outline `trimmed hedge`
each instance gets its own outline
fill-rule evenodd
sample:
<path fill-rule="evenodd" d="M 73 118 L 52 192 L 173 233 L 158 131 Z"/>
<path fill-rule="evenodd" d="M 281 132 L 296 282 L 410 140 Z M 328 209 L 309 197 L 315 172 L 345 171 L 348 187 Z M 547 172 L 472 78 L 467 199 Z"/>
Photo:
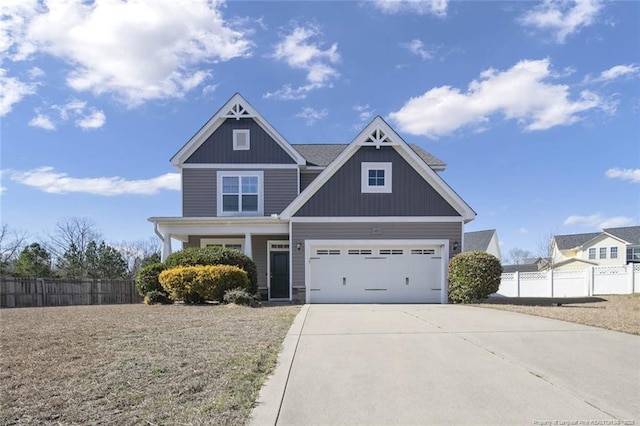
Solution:
<path fill-rule="evenodd" d="M 206 300 L 222 302 L 225 292 L 232 289 L 239 288 L 247 290 L 250 286 L 246 272 L 236 266 L 224 265 L 214 265 L 202 266 L 189 266 L 167 269 L 159 275 L 159 280 L 166 292 L 175 300 L 181 299 L 186 303 L 202 303 Z"/>
<path fill-rule="evenodd" d="M 494 256 L 485 252 L 475 251 L 460 254 L 451 259 L 449 266 L 449 299 L 455 303 L 471 303 L 478 302 L 486 298 L 491 294 L 497 292 L 499 288 L 501 276 L 503 270 L 499 260 Z"/>
<path fill-rule="evenodd" d="M 165 265 L 161 263 L 155 263 L 144 267 L 137 273 L 135 280 L 135 286 L 137 291 L 140 296 L 145 297 L 150 292 L 155 291 L 164 292 L 164 290 L 158 279 L 159 274 L 165 269 Z"/>
<path fill-rule="evenodd" d="M 164 263 L 167 269 L 171 268 L 200 265 L 204 266 L 209 265 L 228 265 L 235 266 L 245 271 L 249 280 L 249 287 L 242 287 L 252 294 L 256 294 L 258 289 L 257 280 L 257 271 L 255 263 L 252 259 L 239 251 L 234 249 L 228 249 L 217 247 L 212 247 L 200 248 L 194 247 L 181 250 L 168 256 Z"/>
<path fill-rule="evenodd" d="M 236 288 L 226 291 L 223 297 L 224 303 L 228 304 L 233 303 L 239 305 L 243 305 L 253 307 L 257 307 L 262 305 L 258 296 L 253 294 L 250 294 L 244 290 L 239 288 Z"/>

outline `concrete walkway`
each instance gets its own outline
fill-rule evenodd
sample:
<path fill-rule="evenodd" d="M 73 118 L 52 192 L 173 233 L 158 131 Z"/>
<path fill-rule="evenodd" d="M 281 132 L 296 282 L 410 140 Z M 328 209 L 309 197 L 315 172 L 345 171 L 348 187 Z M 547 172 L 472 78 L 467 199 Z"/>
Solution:
<path fill-rule="evenodd" d="M 251 420 L 252 425 L 332 425 L 519 424 L 527 425 L 556 424 L 597 425 L 640 424 L 640 337 L 571 323 L 503 311 L 455 305 L 305 305 L 286 336 L 277 369 L 262 390 Z"/>

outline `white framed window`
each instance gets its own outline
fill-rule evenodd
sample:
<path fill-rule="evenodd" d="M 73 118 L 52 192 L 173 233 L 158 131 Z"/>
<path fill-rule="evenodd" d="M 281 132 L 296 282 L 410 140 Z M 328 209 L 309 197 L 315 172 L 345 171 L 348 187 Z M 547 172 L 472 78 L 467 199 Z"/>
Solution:
<path fill-rule="evenodd" d="M 618 257 L 618 247 L 610 247 L 610 258 L 613 259 L 617 259 Z"/>
<path fill-rule="evenodd" d="M 590 260 L 595 260 L 596 258 L 596 249 L 594 248 L 590 248 L 589 247 L 588 256 Z"/>
<path fill-rule="evenodd" d="M 361 193 L 392 193 L 392 162 L 361 162 Z"/>
<path fill-rule="evenodd" d="M 599 258 L 602 259 L 606 259 L 607 251 L 606 247 L 602 247 L 600 248 L 599 249 Z"/>
<path fill-rule="evenodd" d="M 250 129 L 233 129 L 233 150 L 250 150 Z"/>
<path fill-rule="evenodd" d="M 209 238 L 202 238 L 200 241 L 201 248 L 210 247 L 219 247 L 231 249 L 235 249 L 241 252 L 243 252 L 244 239 L 231 239 Z"/>
<path fill-rule="evenodd" d="M 217 210 L 218 216 L 263 216 L 263 171 L 217 171 Z"/>
<path fill-rule="evenodd" d="M 627 262 L 630 263 L 636 263 L 640 262 L 640 247 L 630 247 L 628 248 L 627 249 Z"/>

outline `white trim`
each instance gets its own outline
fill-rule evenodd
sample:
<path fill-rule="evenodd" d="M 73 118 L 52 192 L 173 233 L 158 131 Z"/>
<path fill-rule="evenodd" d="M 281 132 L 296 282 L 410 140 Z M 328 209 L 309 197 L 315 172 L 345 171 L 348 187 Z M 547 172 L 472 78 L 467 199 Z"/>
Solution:
<path fill-rule="evenodd" d="M 267 243 L 267 292 L 268 300 L 273 301 L 285 300 L 292 301 L 292 287 L 291 264 L 291 256 L 289 256 L 289 294 L 288 298 L 271 298 L 270 290 L 271 282 L 271 267 L 270 256 L 271 252 L 291 252 L 291 244 L 290 240 L 268 240 Z M 286 248 L 278 248 L 272 246 L 276 245 L 281 245 L 286 244 L 290 247 Z"/>
<path fill-rule="evenodd" d="M 358 240 L 313 239 L 304 241 L 305 251 L 305 303 L 310 303 L 310 260 L 313 247 L 322 246 L 337 246 L 342 247 L 363 245 L 368 246 L 377 245 L 407 247 L 420 246 L 439 246 L 442 248 L 441 279 L 441 288 L 440 303 L 444 304 L 448 303 L 448 274 L 449 252 L 449 240 L 445 239 L 392 239 L 386 240 L 382 239 Z"/>
<path fill-rule="evenodd" d="M 464 223 L 464 220 L 458 216 L 363 216 L 353 217 L 293 217 L 288 220 L 292 223 L 365 223 L 376 222 L 392 223 L 396 222 L 403 223 L 435 223 L 460 222 Z"/>
<path fill-rule="evenodd" d="M 244 239 L 214 238 L 200 238 L 200 247 L 202 248 L 207 247 L 208 244 L 215 245 L 221 245 L 224 249 L 228 245 L 238 245 L 242 248 L 239 249 L 244 253 Z"/>
<path fill-rule="evenodd" d="M 392 162 L 361 162 L 361 193 L 392 193 Z M 373 186 L 369 184 L 369 170 L 380 170 L 384 171 L 384 186 Z"/>
<path fill-rule="evenodd" d="M 264 211 L 264 171 L 230 171 L 217 171 L 217 214 L 219 217 L 256 216 L 262 216 Z M 224 177 L 239 177 L 239 191 L 238 196 L 239 208 L 239 212 L 227 212 L 223 211 L 223 192 L 222 190 Z M 257 211 L 242 211 L 241 204 L 242 186 L 241 177 L 257 177 L 258 182 L 257 203 Z"/>
<path fill-rule="evenodd" d="M 311 183 L 280 215 L 285 219 L 290 219 L 298 210 L 304 206 L 315 193 L 363 146 L 379 146 L 380 144 L 392 146 L 429 184 L 453 206 L 465 222 L 473 220 L 476 215 L 469 205 L 430 167 L 426 163 L 381 117 L 377 115 L 337 157 L 334 161 L 325 168 Z M 380 130 L 384 133 L 384 137 L 374 142 L 367 142 L 375 132 Z"/>
<path fill-rule="evenodd" d="M 250 129 L 232 129 L 233 141 L 233 151 L 246 150 L 250 150 Z M 245 145 L 239 145 L 239 135 L 245 135 L 244 139 Z"/>
<path fill-rule="evenodd" d="M 220 163 L 186 163 L 181 166 L 184 169 L 227 169 L 231 170 L 238 169 L 252 169 L 250 170 L 259 169 L 298 169 L 301 167 L 296 164 L 263 164 L 254 163 L 242 164 Z"/>
<path fill-rule="evenodd" d="M 207 122 L 198 131 L 170 160 L 173 166 L 177 168 L 182 167 L 183 163 L 204 143 L 227 118 L 252 118 L 284 151 L 299 165 L 305 165 L 306 161 L 286 140 L 286 139 L 269 124 L 239 93 L 235 93 Z M 240 106 L 243 110 L 243 114 L 239 116 L 228 114 L 229 110 L 237 106 Z"/>
<path fill-rule="evenodd" d="M 307 166 L 301 169 L 301 171 L 302 173 L 309 172 L 321 171 L 325 169 L 327 167 L 325 166 Z"/>

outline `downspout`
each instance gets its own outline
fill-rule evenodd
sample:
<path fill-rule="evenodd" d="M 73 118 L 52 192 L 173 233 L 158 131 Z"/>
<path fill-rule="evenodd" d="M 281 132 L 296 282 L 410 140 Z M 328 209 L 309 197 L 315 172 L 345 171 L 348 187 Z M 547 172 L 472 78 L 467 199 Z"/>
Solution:
<path fill-rule="evenodd" d="M 157 222 L 154 222 L 154 232 L 163 243 L 164 241 L 164 236 L 160 233 L 158 229 L 158 225 Z"/>

